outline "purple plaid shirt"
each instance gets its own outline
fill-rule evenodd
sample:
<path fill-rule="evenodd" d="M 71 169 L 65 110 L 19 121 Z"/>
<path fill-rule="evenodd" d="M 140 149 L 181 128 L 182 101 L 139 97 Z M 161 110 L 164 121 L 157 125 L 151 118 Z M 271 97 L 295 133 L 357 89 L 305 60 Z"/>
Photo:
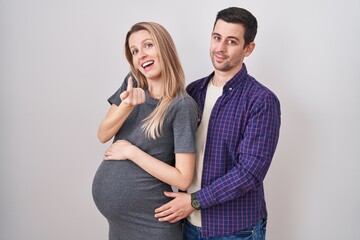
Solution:
<path fill-rule="evenodd" d="M 201 188 L 196 194 L 202 208 L 202 224 L 201 233 L 203 237 L 229 235 L 248 228 L 258 223 L 261 218 L 267 218 L 267 213 L 263 185 L 263 181 L 268 170 L 278 142 L 280 123 L 280 104 L 276 96 L 247 73 L 245 63 L 242 68 L 223 88 L 223 92 L 214 105 L 210 117 L 205 150 Z M 203 110 L 207 86 L 214 73 L 206 77 L 198 80 L 188 85 L 187 90 L 199 105 L 201 111 Z"/>

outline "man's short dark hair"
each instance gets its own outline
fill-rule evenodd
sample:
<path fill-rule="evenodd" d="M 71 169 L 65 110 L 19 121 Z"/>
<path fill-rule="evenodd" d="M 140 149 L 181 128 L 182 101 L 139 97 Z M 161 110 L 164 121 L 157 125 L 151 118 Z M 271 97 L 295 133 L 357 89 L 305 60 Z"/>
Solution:
<path fill-rule="evenodd" d="M 258 28 L 257 19 L 247 10 L 242 8 L 236 7 L 229 7 L 218 12 L 214 25 L 214 28 L 219 19 L 220 19 L 228 23 L 242 24 L 243 25 L 245 29 L 244 38 L 245 42 L 245 46 L 254 41 L 255 37 L 257 33 L 257 26 Z"/>

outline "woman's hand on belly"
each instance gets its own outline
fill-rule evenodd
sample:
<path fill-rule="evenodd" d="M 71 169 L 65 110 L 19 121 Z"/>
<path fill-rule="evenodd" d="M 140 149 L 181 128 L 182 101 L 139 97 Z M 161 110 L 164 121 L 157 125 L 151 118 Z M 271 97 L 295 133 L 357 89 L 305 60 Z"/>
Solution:
<path fill-rule="evenodd" d="M 129 142 L 126 140 L 117 140 L 115 143 L 111 144 L 109 148 L 105 151 L 104 158 L 102 159 L 107 160 L 128 160 L 131 149 L 134 145 Z"/>

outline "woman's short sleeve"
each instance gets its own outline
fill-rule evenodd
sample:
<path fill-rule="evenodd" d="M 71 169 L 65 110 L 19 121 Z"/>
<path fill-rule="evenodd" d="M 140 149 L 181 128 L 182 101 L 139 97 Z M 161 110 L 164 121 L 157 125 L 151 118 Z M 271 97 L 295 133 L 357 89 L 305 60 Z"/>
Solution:
<path fill-rule="evenodd" d="M 196 103 L 187 93 L 184 97 L 177 105 L 173 122 L 174 143 L 174 147 L 175 153 L 196 152 L 196 133 L 198 125 L 199 119 L 199 113 L 198 108 Z"/>

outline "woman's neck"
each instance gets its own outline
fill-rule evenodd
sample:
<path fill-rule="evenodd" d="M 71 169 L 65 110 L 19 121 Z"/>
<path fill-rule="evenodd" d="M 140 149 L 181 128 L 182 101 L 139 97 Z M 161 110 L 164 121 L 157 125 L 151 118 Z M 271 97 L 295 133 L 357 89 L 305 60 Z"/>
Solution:
<path fill-rule="evenodd" d="M 164 96 L 162 96 L 163 92 L 162 91 L 162 87 L 163 87 L 161 82 L 159 79 L 158 81 L 148 80 L 148 87 L 149 93 L 151 97 L 156 99 L 160 99 Z"/>

